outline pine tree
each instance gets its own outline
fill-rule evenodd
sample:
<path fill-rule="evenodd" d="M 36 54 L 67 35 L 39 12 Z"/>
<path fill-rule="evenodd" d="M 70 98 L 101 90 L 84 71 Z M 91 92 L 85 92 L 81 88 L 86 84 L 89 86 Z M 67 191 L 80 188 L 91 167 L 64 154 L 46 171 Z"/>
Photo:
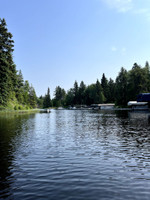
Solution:
<path fill-rule="evenodd" d="M 110 103 L 114 103 L 115 101 L 115 85 L 114 81 L 110 78 L 108 82 L 108 92 L 107 101 Z"/>
<path fill-rule="evenodd" d="M 97 79 L 96 83 L 95 87 L 96 85 L 96 95 L 95 102 L 96 104 L 101 103 L 103 103 L 105 99 L 103 92 L 102 86 L 101 85 L 99 81 Z"/>
<path fill-rule="evenodd" d="M 32 108 L 36 108 L 37 103 L 37 99 L 35 91 L 33 87 L 34 86 L 30 86 L 29 91 L 29 103 Z"/>
<path fill-rule="evenodd" d="M 65 102 L 66 100 L 66 105 L 69 106 L 73 106 L 74 95 L 74 91 L 72 87 L 67 93 L 66 95 Z"/>
<path fill-rule="evenodd" d="M 48 87 L 47 93 L 44 98 L 43 105 L 44 108 L 48 108 L 52 106 L 51 102 L 50 93 L 50 89 Z"/>
<path fill-rule="evenodd" d="M 118 75 L 116 79 L 116 86 L 115 91 L 116 101 L 117 105 L 122 105 L 126 106 L 128 101 L 128 74 L 127 70 L 122 67 L 121 70 Z"/>
<path fill-rule="evenodd" d="M 79 89 L 79 104 L 85 104 L 85 94 L 86 86 L 83 81 L 81 81 Z"/>
<path fill-rule="evenodd" d="M 58 85 L 55 89 L 54 96 L 55 96 L 53 100 L 53 103 L 55 107 L 64 106 L 66 102 L 65 103 L 66 94 L 65 90 L 59 86 Z"/>
<path fill-rule="evenodd" d="M 75 81 L 73 91 L 74 89 L 74 103 L 73 101 L 74 105 L 75 105 L 79 103 L 79 89 L 77 81 Z"/>
<path fill-rule="evenodd" d="M 24 104 L 29 105 L 30 104 L 29 101 L 29 96 L 30 86 L 28 81 L 27 80 L 24 82 L 23 89 L 23 94 L 24 100 Z"/>
<path fill-rule="evenodd" d="M 24 87 L 24 83 L 23 76 L 21 70 L 19 70 L 17 74 L 17 78 L 16 76 L 17 79 L 15 91 L 16 93 L 16 97 L 19 102 L 19 103 L 23 104 L 24 102 L 24 91 L 25 93 L 24 89 L 23 85 Z"/>
<path fill-rule="evenodd" d="M 105 97 L 105 100 L 108 104 L 109 100 L 108 98 L 109 96 L 109 89 L 108 82 L 107 78 L 106 78 L 104 73 L 103 73 L 101 81 L 101 85 L 103 89 L 103 93 Z"/>
<path fill-rule="evenodd" d="M 12 35 L 9 31 L 8 33 L 7 25 L 5 19 L 0 19 L 0 104 L 6 105 L 9 98 L 11 92 L 15 90 L 14 89 L 16 84 L 16 67 L 13 61 L 12 55 L 14 48 L 13 50 L 14 45 L 14 41 L 12 39 L 13 36 Z"/>

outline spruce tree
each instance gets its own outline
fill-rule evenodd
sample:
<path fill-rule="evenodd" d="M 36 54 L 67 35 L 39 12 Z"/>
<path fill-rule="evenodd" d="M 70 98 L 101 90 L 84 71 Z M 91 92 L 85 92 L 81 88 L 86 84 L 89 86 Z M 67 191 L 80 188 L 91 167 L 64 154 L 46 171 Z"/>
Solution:
<path fill-rule="evenodd" d="M 103 103 L 105 99 L 103 92 L 102 86 L 101 85 L 99 81 L 100 80 L 97 80 L 95 85 L 96 89 L 96 93 L 95 102 L 96 104 L 101 103 Z"/>
<path fill-rule="evenodd" d="M 79 102 L 79 89 L 77 81 L 75 81 L 74 84 L 74 89 L 73 87 L 74 93 L 74 103 L 73 101 L 74 105 L 77 105 Z"/>
<path fill-rule="evenodd" d="M 50 89 L 48 87 L 47 93 L 44 98 L 43 105 L 44 108 L 48 108 L 52 106 L 51 102 L 50 93 Z"/>
<path fill-rule="evenodd" d="M 17 100 L 19 101 L 19 103 L 23 104 L 24 102 L 24 93 L 25 93 L 24 89 L 23 85 L 24 87 L 24 83 L 23 76 L 21 70 L 19 70 L 17 74 L 17 79 L 15 91 Z"/>
<path fill-rule="evenodd" d="M 115 91 L 116 101 L 117 105 L 121 105 L 126 106 L 128 101 L 128 74 L 127 70 L 122 67 L 116 79 L 116 84 Z"/>
<path fill-rule="evenodd" d="M 108 97 L 109 99 L 109 89 L 108 82 L 107 78 L 106 78 L 104 73 L 103 73 L 101 81 L 101 85 L 103 89 L 103 93 L 105 97 L 105 100 L 108 104 L 109 100 Z"/>
<path fill-rule="evenodd" d="M 83 81 L 81 81 L 79 89 L 79 104 L 85 104 L 85 94 L 86 86 Z"/>
<path fill-rule="evenodd" d="M 8 100 L 10 96 L 11 91 L 15 91 L 14 90 L 16 83 L 16 67 L 13 61 L 12 55 L 14 48 L 13 50 L 14 45 L 14 41 L 12 39 L 13 36 L 12 35 L 9 31 L 8 33 L 7 25 L 5 19 L 0 19 L 0 104 L 6 105 Z"/>
<path fill-rule="evenodd" d="M 55 96 L 53 102 L 54 102 L 54 106 L 59 107 L 60 106 L 64 106 L 65 102 L 66 94 L 65 90 L 59 86 L 58 85 L 55 89 L 54 96 Z"/>
<path fill-rule="evenodd" d="M 37 99 L 35 91 L 33 87 L 34 86 L 30 86 L 29 91 L 29 103 L 31 108 L 36 108 L 37 104 Z"/>
<path fill-rule="evenodd" d="M 108 82 L 108 94 L 107 99 L 108 97 L 107 101 L 110 103 L 114 103 L 115 101 L 115 85 L 114 81 L 110 78 Z"/>

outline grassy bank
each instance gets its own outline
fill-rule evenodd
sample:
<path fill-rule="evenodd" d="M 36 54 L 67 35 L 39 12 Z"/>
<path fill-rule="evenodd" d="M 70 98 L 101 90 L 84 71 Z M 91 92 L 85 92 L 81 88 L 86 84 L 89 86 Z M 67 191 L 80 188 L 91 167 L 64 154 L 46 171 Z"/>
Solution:
<path fill-rule="evenodd" d="M 13 97 L 8 100 L 6 105 L 0 105 L 0 115 L 2 114 L 13 113 L 11 114 L 20 113 L 27 113 L 40 112 L 40 109 L 34 109 L 29 105 L 24 104 L 20 104 L 16 98 L 16 97 L 13 96 Z"/>
<path fill-rule="evenodd" d="M 13 110 L 5 108 L 6 109 L 1 109 L 0 111 L 0 115 L 5 114 L 18 114 L 21 113 L 19 114 L 24 113 L 33 113 L 40 112 L 40 109 L 35 109 L 21 110 Z"/>

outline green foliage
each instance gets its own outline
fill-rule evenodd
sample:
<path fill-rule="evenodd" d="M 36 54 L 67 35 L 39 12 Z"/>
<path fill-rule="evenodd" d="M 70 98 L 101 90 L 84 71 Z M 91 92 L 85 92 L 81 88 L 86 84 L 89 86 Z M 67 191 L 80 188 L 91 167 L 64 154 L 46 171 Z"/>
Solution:
<path fill-rule="evenodd" d="M 115 101 L 115 82 L 110 78 L 108 82 L 108 91 L 107 98 L 107 102 L 112 103 L 116 102 Z"/>
<path fill-rule="evenodd" d="M 13 62 L 12 55 L 14 44 L 13 46 L 14 41 L 12 39 L 12 35 L 9 31 L 8 33 L 7 25 L 5 19 L 0 19 L 0 104 L 5 105 L 7 105 L 7 102 L 9 98 L 9 93 L 12 91 L 14 91 L 14 87 L 16 82 L 16 67 Z"/>
<path fill-rule="evenodd" d="M 28 81 L 24 81 L 26 82 L 24 84 L 23 76 L 21 71 L 20 69 L 17 73 L 16 68 L 16 67 L 13 61 L 13 57 L 12 53 L 13 53 L 14 42 L 12 39 L 12 35 L 9 31 L 8 33 L 7 25 L 5 19 L 0 19 L 0 105 L 12 109 L 14 108 L 15 110 L 22 109 L 20 110 L 30 107 L 35 108 L 36 106 L 36 96 L 34 88 L 31 86 L 30 88 Z"/>
<path fill-rule="evenodd" d="M 104 96 L 102 87 L 99 81 L 97 79 L 96 84 L 92 84 L 87 87 L 85 92 L 86 96 L 86 103 L 87 105 L 96 104 L 103 103 L 105 101 L 105 97 Z"/>
<path fill-rule="evenodd" d="M 97 79 L 96 83 L 95 87 L 96 85 L 96 94 L 94 103 L 99 104 L 99 103 L 103 103 L 105 101 L 105 97 L 104 96 L 102 87 L 99 81 Z"/>
<path fill-rule="evenodd" d="M 73 104 L 76 105 L 79 103 L 79 89 L 77 81 L 75 81 L 73 91 L 74 95 Z"/>
<path fill-rule="evenodd" d="M 104 73 L 103 73 L 101 81 L 101 85 L 103 89 L 103 93 L 105 98 L 105 102 L 108 102 L 106 103 L 110 102 L 109 97 L 109 87 L 107 78 L 106 78 Z"/>
<path fill-rule="evenodd" d="M 58 107 L 62 106 L 61 101 L 59 100 L 53 99 L 53 105 L 54 107 Z"/>
<path fill-rule="evenodd" d="M 74 92 L 72 88 L 67 92 L 66 97 L 66 105 L 69 106 L 69 105 L 73 106 L 74 96 Z"/>
<path fill-rule="evenodd" d="M 65 102 L 66 94 L 65 90 L 59 86 L 58 85 L 55 89 L 54 95 L 53 106 L 56 107 L 65 106 Z"/>
<path fill-rule="evenodd" d="M 43 101 L 43 108 L 48 108 L 52 106 L 52 104 L 50 96 L 50 90 L 48 87 L 47 93 L 44 98 Z"/>
<path fill-rule="evenodd" d="M 127 105 L 128 97 L 127 89 L 128 83 L 128 75 L 127 70 L 125 70 L 122 66 L 121 70 L 118 75 L 116 79 L 116 84 L 115 95 L 116 103 L 119 105 Z"/>
<path fill-rule="evenodd" d="M 37 107 L 36 103 L 37 105 L 37 99 L 35 91 L 33 87 L 34 86 L 30 86 L 29 91 L 29 104 L 32 108 L 36 108 Z"/>
<path fill-rule="evenodd" d="M 19 105 L 15 105 L 14 110 L 23 110 L 23 106 Z"/>
<path fill-rule="evenodd" d="M 146 62 L 145 67 L 142 68 L 141 66 L 136 63 L 133 66 L 131 70 L 127 72 L 128 71 L 123 68 L 121 68 L 121 70 L 119 74 L 116 79 L 115 88 L 115 96 L 114 100 L 115 100 L 117 105 L 120 105 L 125 106 L 129 100 L 135 100 L 137 99 L 137 95 L 141 93 L 145 93 L 150 92 L 150 69 L 149 64 L 150 63 Z"/>
<path fill-rule="evenodd" d="M 5 110 L 5 106 L 0 105 L 0 111 L 4 111 Z"/>
<path fill-rule="evenodd" d="M 41 95 L 38 99 L 37 97 L 37 107 L 39 108 L 43 108 L 43 103 L 44 99 Z"/>
<path fill-rule="evenodd" d="M 86 90 L 86 86 L 83 81 L 81 81 L 80 86 L 78 91 L 78 95 L 79 103 L 80 104 L 82 105 L 86 103 L 86 92 L 85 94 Z"/>
<path fill-rule="evenodd" d="M 146 92 L 144 93 L 149 92 L 149 80 L 150 82 L 149 76 L 150 78 L 149 73 L 150 75 L 148 64 L 143 68 L 135 63 L 132 69 L 132 70 L 129 71 L 128 76 L 128 94 L 129 98 L 135 100 L 137 95 L 140 93 L 144 92 Z"/>
<path fill-rule="evenodd" d="M 116 103 L 116 105 L 121 106 L 127 106 L 127 102 L 130 100 L 136 100 L 137 96 L 139 93 L 150 92 L 150 67 L 148 62 L 147 61 L 144 68 L 143 66 L 143 68 L 135 63 L 132 69 L 129 71 L 122 67 L 116 78 L 114 82 L 110 77 L 109 81 L 105 76 L 105 74 L 102 75 L 101 84 L 98 79 L 95 84 L 93 84 L 86 86 L 82 80 L 79 87 L 77 81 L 75 81 L 73 88 L 70 89 L 66 94 L 65 99 L 62 105 L 60 94 L 62 89 L 58 86 L 55 91 L 55 97 L 53 100 L 54 105 L 57 106 L 68 105 L 66 106 L 72 105 L 70 106 L 81 104 L 79 105 L 85 104 L 87 105 L 103 103 Z"/>
<path fill-rule="evenodd" d="M 14 110 L 18 110 L 18 105 L 15 105 Z"/>
<path fill-rule="evenodd" d="M 74 82 L 73 88 L 70 88 L 67 92 L 59 86 L 56 87 L 54 94 L 54 98 L 55 99 L 51 100 L 50 95 L 50 90 L 48 87 L 47 94 L 43 97 L 37 98 L 36 93 L 32 85 L 30 86 L 29 81 L 24 81 L 23 76 L 21 70 L 16 71 L 16 67 L 13 61 L 14 42 L 12 39 L 12 34 L 8 31 L 7 26 L 5 19 L 0 19 L 0 109 L 6 108 L 18 110 L 27 109 L 38 107 L 43 108 L 41 107 L 47 108 L 52 106 L 52 105 L 57 107 L 62 106 L 76 105 L 80 104 L 81 105 L 85 104 L 89 105 L 94 103 L 98 104 L 103 102 L 108 103 L 114 102 L 120 106 L 126 106 L 129 100 L 136 100 L 138 94 L 150 92 L 150 67 L 148 61 L 143 68 L 139 65 L 135 63 L 130 71 L 128 71 L 122 67 L 117 77 L 116 78 L 115 83 L 110 77 L 109 82 L 104 73 L 102 74 L 101 83 L 97 80 L 95 84 L 93 84 L 86 86 L 82 80 L 79 86 L 77 81 Z"/>

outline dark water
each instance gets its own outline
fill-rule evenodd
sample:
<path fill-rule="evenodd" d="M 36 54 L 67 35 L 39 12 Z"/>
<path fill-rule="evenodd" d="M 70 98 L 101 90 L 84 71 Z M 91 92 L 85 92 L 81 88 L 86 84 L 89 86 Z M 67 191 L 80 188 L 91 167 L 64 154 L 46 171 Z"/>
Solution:
<path fill-rule="evenodd" d="M 81 199 L 88 200 L 111 199 L 115 200 L 128 199 L 150 200 L 150 126 L 146 117 L 143 115 L 132 113 L 124 113 L 72 110 L 53 110 L 50 114 L 42 113 L 27 115 L 6 115 L 0 116 L 0 199 L 31 200 L 39 199 L 62 200 L 76 200 Z"/>

